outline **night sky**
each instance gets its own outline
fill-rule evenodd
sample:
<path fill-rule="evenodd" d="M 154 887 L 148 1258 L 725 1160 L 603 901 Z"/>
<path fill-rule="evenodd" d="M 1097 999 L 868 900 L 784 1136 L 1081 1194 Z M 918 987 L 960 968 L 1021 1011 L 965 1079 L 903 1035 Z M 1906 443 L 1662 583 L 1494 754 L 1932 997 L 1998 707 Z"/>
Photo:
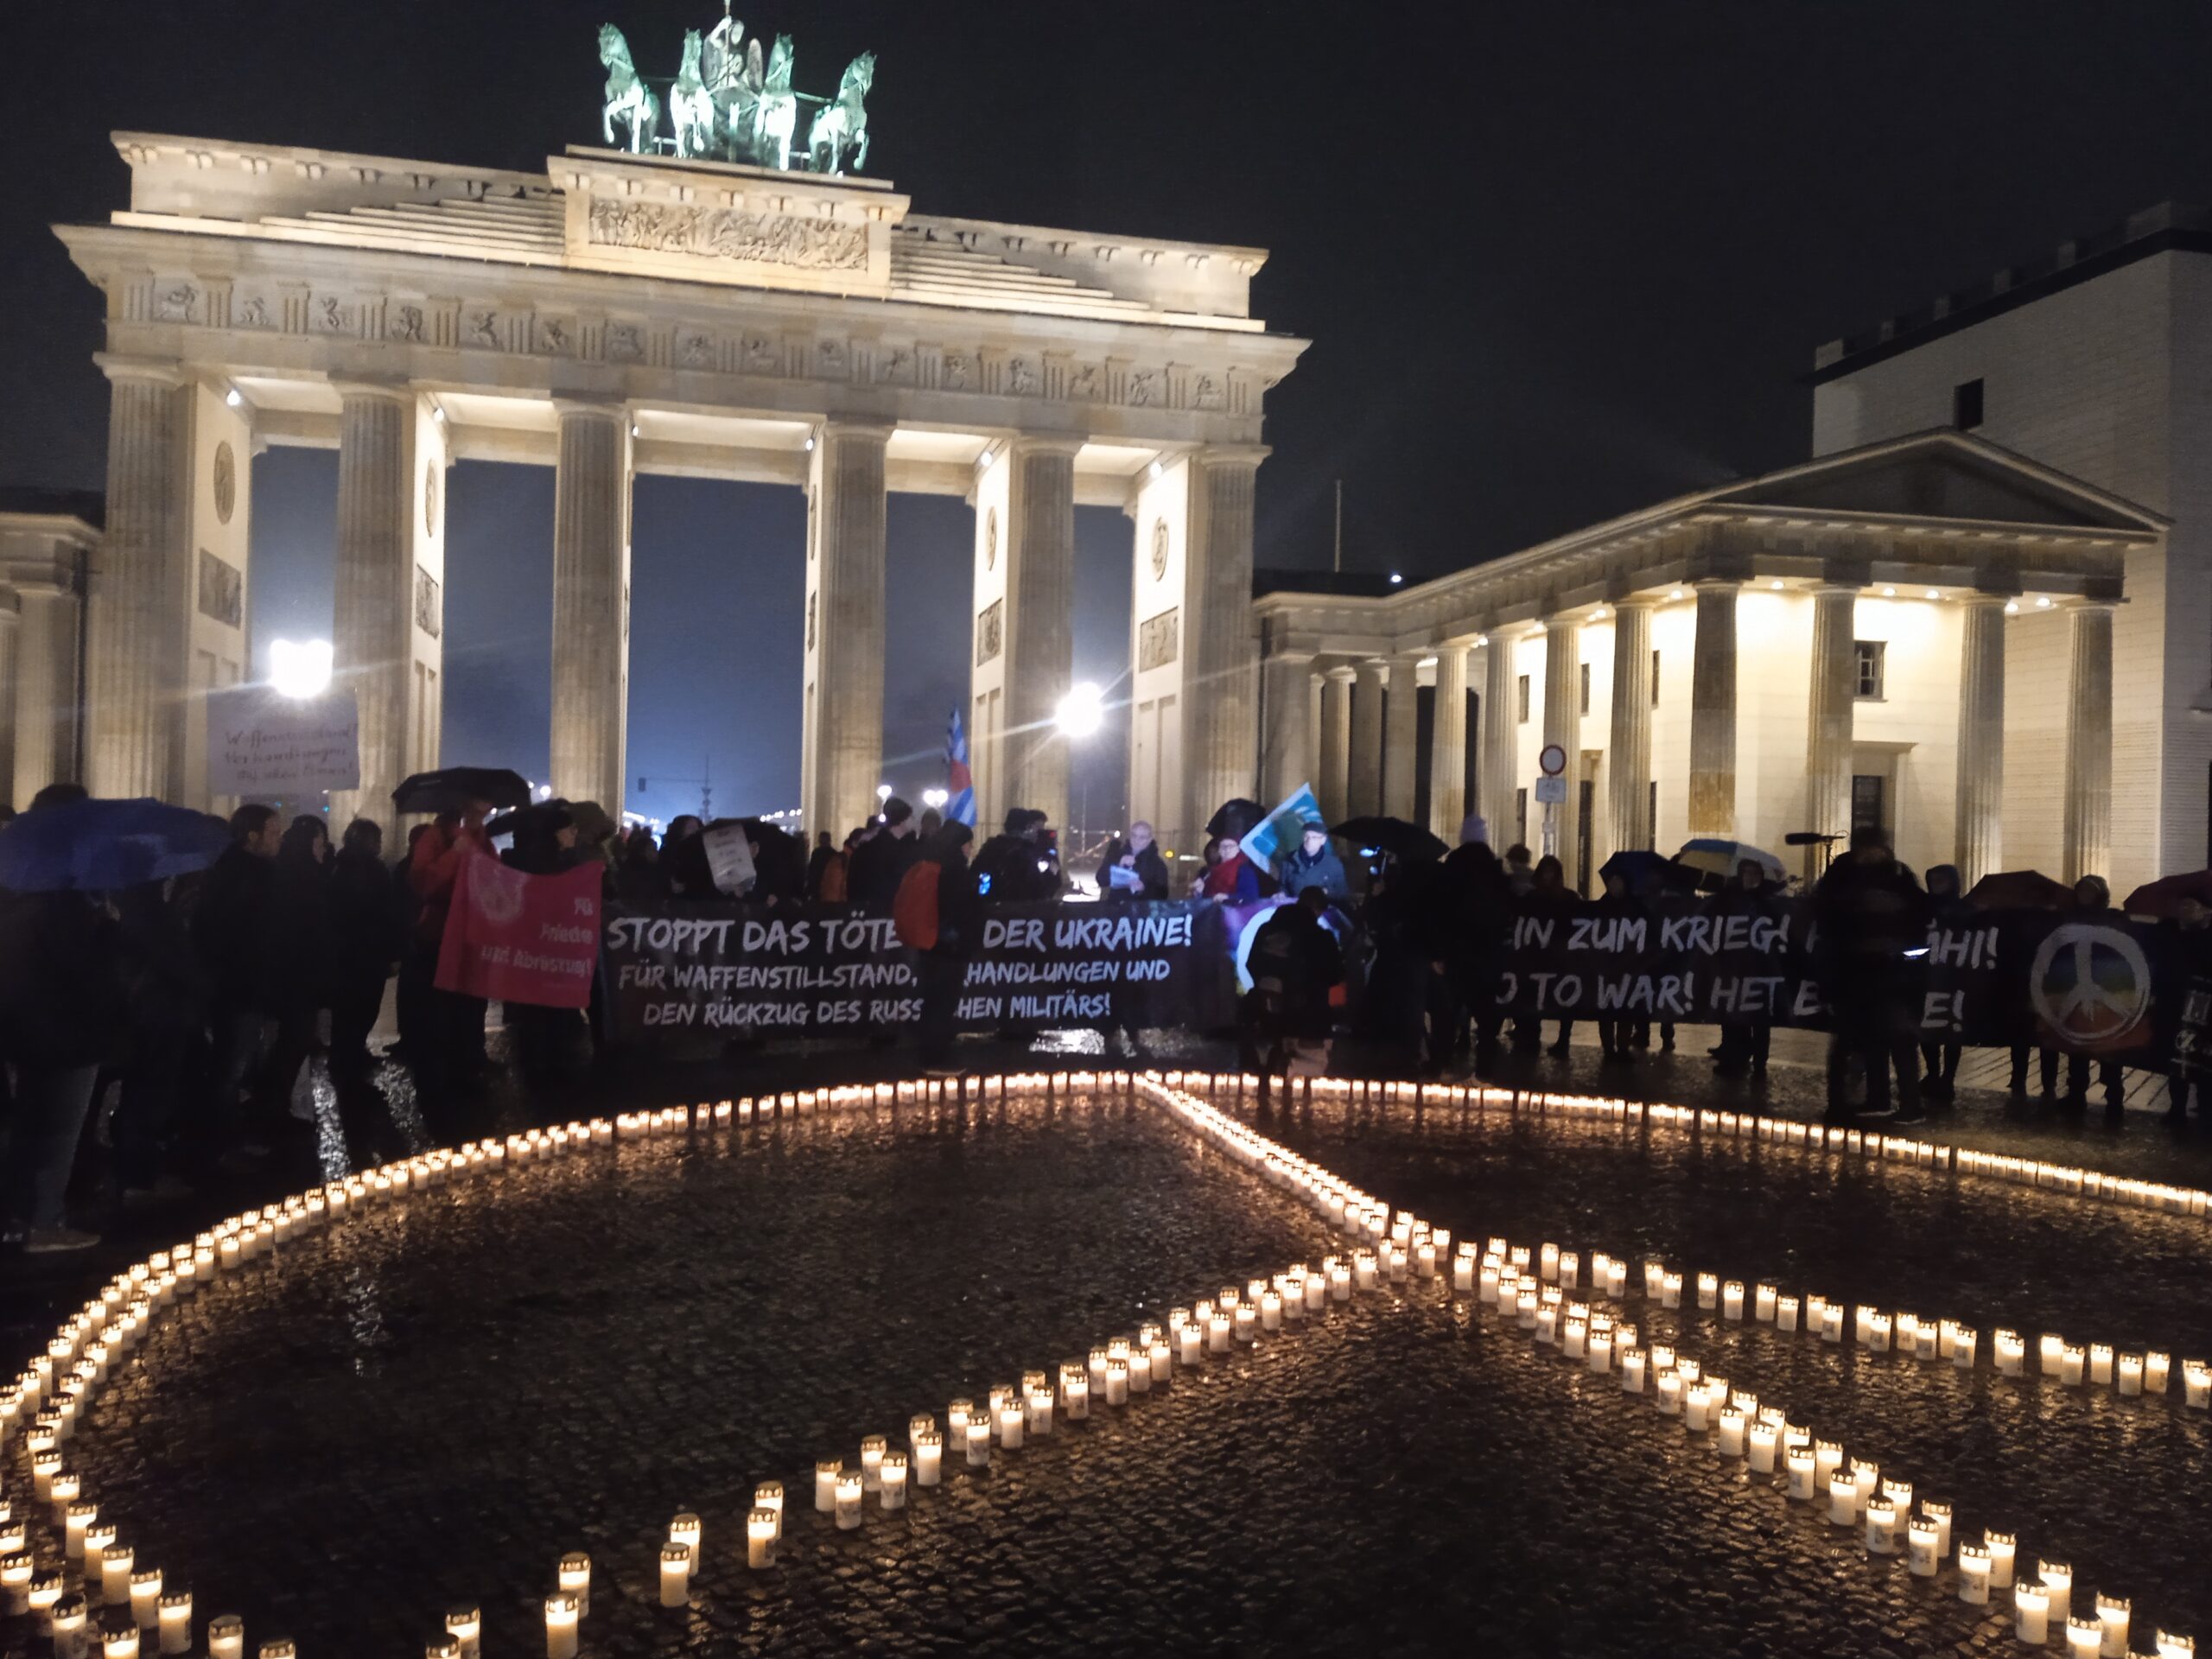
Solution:
<path fill-rule="evenodd" d="M 800 90 L 828 92 L 852 54 L 876 50 L 871 169 L 911 194 L 917 211 L 1267 246 L 1255 308 L 1315 345 L 1270 401 L 1256 549 L 1262 565 L 1326 567 L 1332 480 L 1344 480 L 1347 567 L 1440 573 L 1668 495 L 1804 456 L 1813 347 L 2164 198 L 2212 199 L 2212 132 L 2202 90 L 2212 49 L 2212 5 L 2185 3 L 1688 3 L 1363 6 L 794 3 L 737 5 L 751 34 L 794 35 Z M 98 489 L 106 432 L 97 297 L 43 227 L 124 206 L 127 176 L 105 134 L 130 128 L 528 169 L 598 131 L 597 24 L 617 21 L 648 75 L 672 73 L 683 30 L 718 18 L 714 0 L 385 0 L 359 7 L 270 0 L 11 5 L 6 166 L 0 178 L 0 483 Z M 660 816 L 696 808 L 696 779 L 711 766 L 717 811 L 797 804 L 803 502 L 797 490 L 647 477 L 636 489 L 630 771 L 652 780 L 633 807 Z M 450 475 L 447 759 L 546 767 L 552 471 L 466 462 Z M 933 783 L 944 711 L 964 694 L 971 513 L 957 499 L 892 497 L 887 777 L 909 791 Z M 275 448 L 253 467 L 256 644 L 328 632 L 335 454 Z M 1128 648 L 1130 525 L 1116 511 L 1078 510 L 1077 676 L 1111 683 Z M 1125 734 L 1110 726 L 1077 772 L 1094 825 L 1120 811 Z"/>

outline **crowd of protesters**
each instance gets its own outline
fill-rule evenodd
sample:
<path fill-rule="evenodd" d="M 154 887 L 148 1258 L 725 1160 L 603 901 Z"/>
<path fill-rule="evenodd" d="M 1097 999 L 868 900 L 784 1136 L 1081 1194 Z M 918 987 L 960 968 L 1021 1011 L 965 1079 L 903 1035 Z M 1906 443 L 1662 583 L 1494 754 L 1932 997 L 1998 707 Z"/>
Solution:
<path fill-rule="evenodd" d="M 0 893 L 0 1082 L 10 1135 L 0 1196 L 6 1236 L 32 1251 L 70 1250 L 98 1241 L 68 1224 L 68 1191 L 81 1144 L 101 1141 L 121 1200 L 187 1188 L 214 1167 L 266 1156 L 314 1115 L 302 1083 L 308 1056 L 325 1043 L 344 1128 L 349 1090 L 375 1091 L 381 1063 L 403 1061 L 429 1128 L 486 1087 L 486 1004 L 436 986 L 439 951 L 460 868 L 504 838 L 508 865 L 537 875 L 599 863 L 607 899 L 635 907 L 726 898 L 709 854 L 710 825 L 681 816 L 660 836 L 620 829 L 594 803 L 545 802 L 495 817 L 480 800 L 416 826 L 390 861 L 377 823 L 357 818 L 333 846 L 323 818 L 247 804 L 231 816 L 229 845 L 203 874 L 104 892 Z M 1313 820 L 1264 865 L 1234 833 L 1210 839 L 1194 873 L 1179 881 L 1148 824 L 1136 822 L 1103 850 L 1096 897 L 1107 904 L 1187 897 L 1236 905 L 1287 896 L 1249 940 L 1243 1033 L 1247 1063 L 1318 1071 L 1347 1022 L 1420 1074 L 1541 1046 L 1541 1023 L 1497 1014 L 1497 981 L 1516 918 L 1777 916 L 1787 897 L 1764 862 L 1747 859 L 1715 893 L 1688 892 L 1656 858 L 1607 867 L 1594 899 L 1570 889 L 1560 861 L 1516 845 L 1495 856 L 1478 817 L 1443 858 L 1375 857 L 1354 884 L 1325 823 Z M 893 798 L 837 844 L 824 832 L 811 848 L 759 820 L 740 820 L 752 865 L 746 900 L 760 906 L 833 904 L 891 918 L 917 965 L 924 1063 L 950 1062 L 958 997 L 989 907 L 1055 899 L 1071 890 L 1046 814 L 1019 807 L 978 847 L 972 830 Z M 1913 1118 L 1952 1099 L 1961 1050 L 1920 1034 L 1923 950 L 1930 921 L 1961 921 L 1966 900 L 1949 866 L 1916 880 L 1878 831 L 1861 831 L 1811 892 L 1817 971 L 1832 1016 L 1830 1109 Z M 513 1006 L 505 1011 L 513 1064 L 526 1082 L 560 1073 L 592 1040 L 596 1021 L 573 1011 Z M 2024 1096 L 2033 1065 L 2044 1095 L 2079 1105 L 2090 1090 L 2092 1061 L 2020 1047 L 2012 1053 L 2012 1090 Z M 1710 1058 L 1724 1077 L 1765 1071 L 1772 1027 L 1749 1018 L 1721 1027 Z M 1613 1014 L 1595 1022 L 1605 1065 L 1675 1046 L 1672 1024 Z M 2185 901 L 2179 923 L 2192 971 L 2212 979 L 2212 912 Z M 2109 912 L 2106 884 L 2090 876 L 2072 889 L 2075 910 Z M 391 987 L 399 1042 L 382 1057 L 371 1050 Z M 2109 1112 L 2121 1109 L 2119 1063 L 2093 1063 Z M 74 785 L 54 785 L 31 804 L 33 813 L 84 797 Z M 2192 1084 L 2175 1079 L 2171 1110 L 2184 1112 Z M 1567 1052 L 1573 1024 L 1560 1021 L 1550 1052 Z"/>

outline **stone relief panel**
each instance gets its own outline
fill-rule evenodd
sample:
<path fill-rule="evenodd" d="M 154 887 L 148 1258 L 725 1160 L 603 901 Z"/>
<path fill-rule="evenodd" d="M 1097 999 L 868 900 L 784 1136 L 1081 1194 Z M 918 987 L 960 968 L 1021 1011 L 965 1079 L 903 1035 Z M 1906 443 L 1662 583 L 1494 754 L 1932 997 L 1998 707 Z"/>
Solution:
<path fill-rule="evenodd" d="M 588 240 L 594 245 L 655 252 L 671 252 L 810 270 L 865 269 L 868 262 L 867 227 L 818 218 L 758 213 L 737 209 L 704 209 L 676 204 L 594 200 L 588 216 Z"/>
<path fill-rule="evenodd" d="M 995 659 L 1000 655 L 1002 645 L 1002 601 L 995 601 L 978 615 L 977 625 L 976 664 L 981 666 Z"/>
<path fill-rule="evenodd" d="M 605 355 L 608 360 L 619 363 L 641 362 L 645 354 L 644 329 L 640 324 L 632 321 L 617 321 L 607 324 L 605 337 Z"/>
<path fill-rule="evenodd" d="M 574 353 L 577 334 L 577 325 L 572 317 L 539 314 L 534 319 L 532 349 L 539 354 L 566 356 Z"/>
<path fill-rule="evenodd" d="M 414 618 L 416 627 L 433 639 L 441 637 L 442 623 L 442 584 L 425 569 L 418 565 L 415 571 Z"/>
<path fill-rule="evenodd" d="M 244 576 L 241 571 L 207 549 L 200 549 L 198 558 L 197 607 L 200 613 L 234 629 L 242 625 Z"/>
<path fill-rule="evenodd" d="M 1141 671 L 1166 666 L 1176 662 L 1179 654 L 1179 608 L 1173 608 L 1141 621 L 1138 631 L 1138 668 Z"/>
<path fill-rule="evenodd" d="M 418 303 L 404 302 L 389 307 L 387 314 L 386 334 L 388 338 L 401 343 L 419 344 L 427 342 L 429 325 L 425 307 Z"/>
<path fill-rule="evenodd" d="M 201 292 L 194 283 L 185 281 L 157 284 L 154 296 L 153 310 L 156 320 L 166 321 L 192 322 L 203 315 Z"/>
<path fill-rule="evenodd" d="M 1150 569 L 1154 581 L 1164 580 L 1166 571 L 1170 550 L 1170 532 L 1164 518 L 1156 517 L 1151 533 L 1149 556 Z"/>
<path fill-rule="evenodd" d="M 984 561 L 987 571 L 995 569 L 998 542 L 998 522 L 995 505 L 987 510 L 984 542 Z"/>
<path fill-rule="evenodd" d="M 678 328 L 674 335 L 674 366 L 689 370 L 707 370 L 715 366 L 716 353 L 714 339 L 705 333 L 694 329 Z"/>
<path fill-rule="evenodd" d="M 423 509 L 425 534 L 433 537 L 437 534 L 439 521 L 439 475 L 436 462 L 425 463 L 423 493 Z"/>
<path fill-rule="evenodd" d="M 780 374 L 784 370 L 784 357 L 781 345 L 775 337 L 764 334 L 747 334 L 743 341 L 743 365 L 746 372 L 755 374 Z"/>
<path fill-rule="evenodd" d="M 258 293 L 235 295 L 231 314 L 231 322 L 233 327 L 252 329 L 266 329 L 274 326 L 274 316 L 269 298 Z"/>
<path fill-rule="evenodd" d="M 351 334 L 358 332 L 358 309 L 341 296 L 327 295 L 316 297 L 310 313 L 312 332 L 328 334 Z"/>
<path fill-rule="evenodd" d="M 218 442 L 213 459 L 211 480 L 216 516 L 219 524 L 226 524 L 231 521 L 235 505 L 237 480 L 235 457 L 228 441 Z"/>

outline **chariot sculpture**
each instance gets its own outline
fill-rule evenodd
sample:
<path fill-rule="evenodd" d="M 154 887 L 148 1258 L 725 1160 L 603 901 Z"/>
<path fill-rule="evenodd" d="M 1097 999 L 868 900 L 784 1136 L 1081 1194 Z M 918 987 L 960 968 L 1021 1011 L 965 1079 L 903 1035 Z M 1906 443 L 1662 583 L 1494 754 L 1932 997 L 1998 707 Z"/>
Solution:
<path fill-rule="evenodd" d="M 874 54 L 866 52 L 849 64 L 834 99 L 798 92 L 792 88 L 794 54 L 790 36 L 779 36 L 765 50 L 759 36 L 747 41 L 743 23 L 731 16 L 724 0 L 724 16 L 711 30 L 685 32 L 677 74 L 666 85 L 667 130 L 662 131 L 663 99 L 636 70 L 625 36 L 611 22 L 600 29 L 600 59 L 608 71 L 602 113 L 603 141 L 627 150 L 835 175 L 865 167 L 869 139 L 865 99 L 873 80 Z M 801 103 L 817 105 L 803 150 L 795 152 Z"/>

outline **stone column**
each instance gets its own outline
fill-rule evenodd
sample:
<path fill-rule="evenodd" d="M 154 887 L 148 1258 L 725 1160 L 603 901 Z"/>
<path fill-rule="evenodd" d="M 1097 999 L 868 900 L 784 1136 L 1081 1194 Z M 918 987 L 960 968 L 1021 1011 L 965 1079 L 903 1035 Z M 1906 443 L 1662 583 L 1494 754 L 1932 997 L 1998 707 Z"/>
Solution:
<path fill-rule="evenodd" d="M 29 796 L 10 799 L 16 772 L 14 749 L 16 727 L 17 673 L 22 603 L 14 592 L 0 592 L 0 801 L 21 809 L 28 805 Z"/>
<path fill-rule="evenodd" d="M 1263 757 L 1262 791 L 1263 804 L 1271 807 L 1310 779 L 1307 775 L 1309 748 L 1307 724 L 1313 656 L 1306 652 L 1282 651 L 1271 655 L 1265 663 Z"/>
<path fill-rule="evenodd" d="M 1193 458 L 1185 586 L 1193 614 L 1186 617 L 1184 642 L 1188 658 L 1183 683 L 1184 760 L 1188 779 L 1185 830 L 1200 829 L 1222 802 L 1254 792 L 1257 722 L 1257 644 L 1251 609 L 1255 474 L 1266 448 L 1215 446 Z"/>
<path fill-rule="evenodd" d="M 2069 884 L 2089 874 L 2110 877 L 2113 605 L 2107 601 L 2084 601 L 2072 609 L 2068 715 L 2065 740 L 2065 787 L 2063 830 L 2064 878 Z"/>
<path fill-rule="evenodd" d="M 1432 739 L 1430 829 L 1450 846 L 1457 846 L 1461 823 L 1468 811 L 1465 767 L 1465 703 L 1467 652 L 1463 643 L 1447 640 L 1438 648 Z"/>
<path fill-rule="evenodd" d="M 411 466 L 415 395 L 404 384 L 340 385 L 340 403 L 334 613 L 334 689 L 353 695 L 359 720 L 359 787 L 332 793 L 331 821 L 341 824 L 359 815 L 384 824 L 388 845 L 401 845 L 391 793 L 407 774 L 412 613 Z"/>
<path fill-rule="evenodd" d="M 815 518 L 809 538 L 817 565 L 809 597 L 812 661 L 811 741 L 804 746 L 813 772 L 802 786 L 808 830 L 828 829 L 836 842 L 877 811 L 875 789 L 881 778 L 886 632 L 886 447 L 891 429 L 831 423 L 820 428 L 810 461 L 810 509 Z"/>
<path fill-rule="evenodd" d="M 1072 683 L 1074 457 L 1078 446 L 1070 441 L 1017 439 L 1011 450 L 1007 684 L 1003 748 L 1007 770 L 1006 804 L 1045 810 L 1056 828 L 1068 827 L 1070 742 L 1057 728 L 1058 707 Z"/>
<path fill-rule="evenodd" d="M 1352 702 L 1351 737 L 1349 751 L 1348 817 L 1376 815 L 1382 810 L 1384 740 L 1384 664 L 1376 659 L 1359 663 Z"/>
<path fill-rule="evenodd" d="M 1567 887 L 1574 887 L 1578 873 L 1578 794 L 1581 767 L 1579 625 L 1570 615 L 1560 614 L 1548 620 L 1545 626 L 1545 675 L 1541 729 L 1544 744 L 1560 746 L 1566 755 L 1567 799 L 1543 810 L 1551 813 L 1558 832 L 1553 850 L 1564 865 Z M 1546 821 L 1531 799 L 1532 827 Z"/>
<path fill-rule="evenodd" d="M 20 583 L 17 591 L 21 609 L 16 628 L 13 753 L 13 799 L 20 810 L 48 784 L 69 779 L 73 767 L 77 603 L 74 593 L 54 583 L 36 587 Z"/>
<path fill-rule="evenodd" d="M 1654 601 L 1647 597 L 1630 597 L 1614 606 L 1614 644 L 1611 680 L 1611 707 L 1607 760 L 1609 817 L 1611 848 L 1616 851 L 1643 849 L 1653 845 L 1656 827 L 1650 823 L 1650 785 L 1652 780 L 1651 613 Z"/>
<path fill-rule="evenodd" d="M 1399 652 L 1390 659 L 1386 710 L 1385 756 L 1383 782 L 1383 810 L 1386 815 L 1410 822 L 1414 821 L 1417 801 L 1418 723 L 1418 652 Z"/>
<path fill-rule="evenodd" d="M 1512 842 L 1517 768 L 1517 695 L 1512 643 L 1505 632 L 1494 627 L 1489 634 L 1485 655 L 1484 690 L 1481 711 L 1482 729 L 1478 757 L 1479 783 L 1477 806 L 1486 820 L 1492 847 L 1501 856 Z"/>
<path fill-rule="evenodd" d="M 562 401 L 556 404 L 559 427 L 556 465 L 552 632 L 551 783 L 556 797 L 597 802 L 619 821 L 624 793 L 629 580 L 629 425 L 626 410 L 615 404 Z"/>
<path fill-rule="evenodd" d="M 1696 582 L 1688 787 L 1688 832 L 1691 836 L 1734 837 L 1736 832 L 1737 680 L 1737 600 L 1738 585 L 1735 581 L 1711 579 Z"/>
<path fill-rule="evenodd" d="M 1955 807 L 1956 862 L 1964 890 L 2002 867 L 2001 827 L 2005 687 L 2005 595 L 1977 592 L 1962 605 Z"/>
<path fill-rule="evenodd" d="M 1338 666 L 1323 675 L 1322 715 L 1319 740 L 1319 776 L 1315 785 L 1325 817 L 1332 826 L 1351 817 L 1350 751 L 1351 740 L 1352 669 Z"/>
<path fill-rule="evenodd" d="M 1856 692 L 1855 612 L 1858 587 L 1845 583 L 1825 583 L 1814 588 L 1804 826 L 1813 832 L 1847 836 L 1850 827 L 1850 796 Z M 1822 866 L 1820 848 L 1808 848 L 1806 875 L 1811 880 Z"/>
<path fill-rule="evenodd" d="M 99 361 L 111 379 L 111 416 L 107 459 L 105 532 L 88 596 L 86 782 L 96 797 L 174 796 L 183 782 L 171 770 L 182 765 L 175 739 L 186 700 L 188 637 L 189 394 L 178 366 L 102 356 Z"/>

